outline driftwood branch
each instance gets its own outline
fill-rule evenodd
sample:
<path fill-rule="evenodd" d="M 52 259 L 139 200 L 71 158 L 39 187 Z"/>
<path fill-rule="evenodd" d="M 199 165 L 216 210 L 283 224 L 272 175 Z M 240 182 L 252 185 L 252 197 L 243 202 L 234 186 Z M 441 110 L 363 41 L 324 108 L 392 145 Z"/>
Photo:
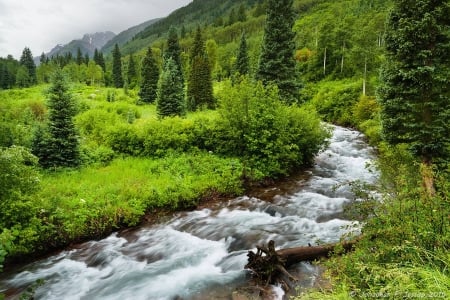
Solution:
<path fill-rule="evenodd" d="M 256 248 L 258 252 L 249 251 L 247 255 L 248 257 L 248 262 L 245 268 L 250 270 L 258 285 L 266 286 L 270 284 L 281 284 L 286 291 L 289 290 L 290 283 L 298 280 L 288 272 L 286 268 L 296 263 L 304 261 L 311 261 L 323 258 L 330 257 L 339 246 L 346 252 L 350 251 L 358 240 L 359 239 L 354 240 L 340 243 L 315 246 L 299 247 L 275 250 L 275 244 L 273 240 L 269 241 L 267 247 L 258 245 Z"/>
<path fill-rule="evenodd" d="M 358 239 L 354 239 L 356 240 L 341 242 L 342 243 L 329 244 L 317 246 L 308 246 L 289 248 L 277 250 L 277 254 L 285 261 L 287 267 L 296 263 L 303 261 L 311 261 L 316 260 L 322 258 L 326 258 L 330 257 L 336 248 L 341 246 L 345 252 L 351 251 Z"/>

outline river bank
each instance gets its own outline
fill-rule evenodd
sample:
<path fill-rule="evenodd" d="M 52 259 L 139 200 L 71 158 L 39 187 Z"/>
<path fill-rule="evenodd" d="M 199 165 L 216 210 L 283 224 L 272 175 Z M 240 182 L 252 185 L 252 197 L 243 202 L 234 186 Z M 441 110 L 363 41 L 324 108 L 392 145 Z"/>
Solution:
<path fill-rule="evenodd" d="M 121 299 L 129 297 L 136 299 L 170 299 L 176 296 L 186 299 L 207 299 L 225 289 L 225 294 L 246 282 L 248 278 L 243 268 L 246 262 L 246 252 L 257 244 L 264 243 L 273 238 L 281 249 L 311 243 L 325 243 L 337 241 L 344 234 L 358 228 L 358 223 L 337 217 L 343 208 L 343 204 L 353 200 L 354 196 L 346 183 L 353 180 L 376 180 L 376 176 L 365 169 L 365 165 L 373 158 L 373 151 L 365 143 L 361 133 L 336 127 L 329 148 L 318 155 L 313 168 L 280 186 L 259 188 L 259 198 L 255 195 L 246 195 L 224 201 L 212 201 L 196 210 L 177 213 L 158 224 L 151 224 L 112 235 L 103 240 L 87 242 L 48 258 L 9 272 L 1 277 L 0 281 L 7 289 L 0 292 L 18 291 L 38 278 L 45 278 L 44 286 L 36 289 L 36 299 L 82 299 L 86 298 L 107 299 Z M 301 284 L 306 287 L 312 286 L 318 277 L 316 266 L 303 262 L 294 268 L 306 279 Z M 83 289 L 74 289 L 75 282 L 83 282 Z"/>

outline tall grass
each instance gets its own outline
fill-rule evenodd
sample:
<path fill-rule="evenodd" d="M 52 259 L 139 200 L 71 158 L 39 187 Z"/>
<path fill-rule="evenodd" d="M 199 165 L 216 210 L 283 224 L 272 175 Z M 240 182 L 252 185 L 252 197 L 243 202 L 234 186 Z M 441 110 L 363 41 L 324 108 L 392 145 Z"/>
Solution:
<path fill-rule="evenodd" d="M 3 231 L 0 235 L 0 240 L 8 244 L 9 255 L 18 256 L 36 252 L 42 252 L 88 238 L 101 237 L 121 227 L 135 225 L 142 221 L 142 217 L 147 213 L 150 218 L 154 209 L 160 207 L 178 209 L 193 207 L 203 198 L 219 195 L 236 195 L 243 191 L 240 178 L 243 168 L 238 160 L 221 158 L 205 152 L 195 153 L 169 153 L 163 158 L 156 159 L 127 157 L 115 159 L 108 166 L 98 167 L 87 167 L 77 170 L 64 170 L 46 174 L 42 178 L 40 191 L 33 196 L 33 207 L 37 216 L 28 222 Z"/>

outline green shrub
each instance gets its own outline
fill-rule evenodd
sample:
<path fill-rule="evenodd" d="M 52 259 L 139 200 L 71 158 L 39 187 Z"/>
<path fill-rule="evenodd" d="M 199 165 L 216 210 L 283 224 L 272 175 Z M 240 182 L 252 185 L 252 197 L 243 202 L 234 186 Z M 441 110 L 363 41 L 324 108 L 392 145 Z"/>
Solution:
<path fill-rule="evenodd" d="M 27 197 L 39 188 L 39 176 L 36 170 L 37 158 L 31 154 L 28 150 L 22 147 L 13 146 L 9 148 L 0 148 L 0 212 L 0 228 L 8 228 L 16 224 L 27 223 L 33 213 L 34 206 Z"/>
<path fill-rule="evenodd" d="M 183 119 L 179 117 L 170 117 L 159 120 L 150 120 L 145 124 L 142 132 L 143 146 L 144 146 L 143 153 L 144 155 L 153 156 L 163 156 L 171 150 L 180 152 L 189 151 L 193 146 L 194 137 L 193 139 L 194 121 L 187 119 Z"/>
<path fill-rule="evenodd" d="M 116 155 L 114 151 L 110 147 L 102 145 L 98 145 L 94 143 L 86 143 L 81 146 L 80 150 L 82 163 L 86 165 L 98 163 L 101 165 L 106 165 L 114 159 Z"/>
<path fill-rule="evenodd" d="M 375 97 L 372 97 L 361 95 L 358 102 L 355 103 L 352 110 L 354 118 L 354 124 L 356 125 L 368 120 L 373 119 L 377 117 L 380 111 L 380 107 L 376 101 Z"/>
<path fill-rule="evenodd" d="M 273 87 L 264 88 L 260 83 L 254 84 L 245 79 L 234 85 L 228 82 L 222 92 L 218 94 L 220 119 L 220 135 L 223 141 L 217 141 L 220 150 L 241 158 L 248 169 L 250 177 L 257 180 L 267 177 L 275 177 L 287 174 L 294 169 L 310 163 L 315 155 L 322 147 L 327 136 L 327 131 L 321 126 L 320 121 L 315 112 L 306 108 L 299 108 L 284 105 L 280 100 L 277 89 Z"/>
<path fill-rule="evenodd" d="M 82 137 L 89 140 L 101 144 L 106 142 L 107 138 L 108 129 L 116 126 L 125 122 L 115 113 L 106 111 L 100 108 L 94 108 L 96 109 L 91 109 L 76 116 L 75 123 Z"/>
<path fill-rule="evenodd" d="M 349 81 L 332 81 L 320 83 L 317 89 L 317 94 L 312 98 L 312 103 L 318 112 L 326 121 L 345 126 L 352 125 L 356 125 L 354 122 L 352 112 L 353 107 L 358 101 L 360 94 L 360 87 L 359 82 Z"/>

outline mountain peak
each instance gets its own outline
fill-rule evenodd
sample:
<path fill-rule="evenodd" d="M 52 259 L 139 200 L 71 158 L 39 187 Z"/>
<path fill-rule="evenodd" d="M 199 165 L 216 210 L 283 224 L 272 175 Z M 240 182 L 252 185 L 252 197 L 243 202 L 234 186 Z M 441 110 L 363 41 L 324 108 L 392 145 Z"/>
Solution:
<path fill-rule="evenodd" d="M 91 57 L 93 56 L 95 49 L 100 49 L 110 40 L 116 36 L 116 34 L 110 31 L 106 31 L 104 32 L 100 32 L 90 33 L 84 34 L 82 38 L 73 40 L 67 44 L 64 45 L 60 44 L 56 45 L 51 51 L 46 54 L 49 58 L 50 57 L 58 55 L 63 55 L 70 52 L 74 56 L 76 56 L 79 47 L 83 54 L 87 53 Z"/>

